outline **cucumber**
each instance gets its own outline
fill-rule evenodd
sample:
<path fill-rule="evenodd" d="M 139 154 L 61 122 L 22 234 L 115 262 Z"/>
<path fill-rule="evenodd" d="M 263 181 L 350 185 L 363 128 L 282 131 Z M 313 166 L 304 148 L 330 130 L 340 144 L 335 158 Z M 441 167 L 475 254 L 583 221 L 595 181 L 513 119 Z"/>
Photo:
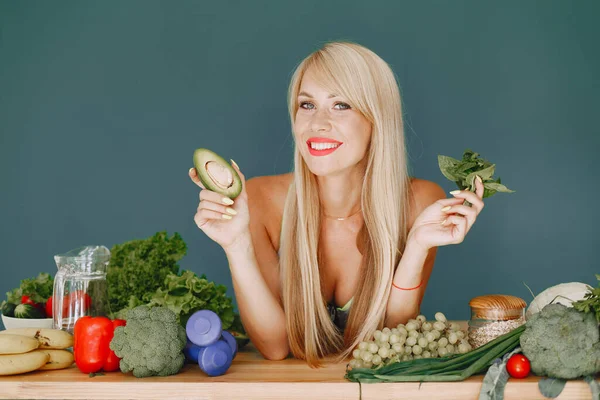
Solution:
<path fill-rule="evenodd" d="M 14 312 L 14 317 L 19 318 L 34 319 L 45 318 L 44 313 L 39 309 L 32 305 L 28 304 L 20 304 L 15 307 Z"/>
<path fill-rule="evenodd" d="M 0 307 L 0 313 L 5 316 L 8 317 L 14 317 L 14 311 L 16 307 L 16 305 L 15 304 L 4 301 Z"/>

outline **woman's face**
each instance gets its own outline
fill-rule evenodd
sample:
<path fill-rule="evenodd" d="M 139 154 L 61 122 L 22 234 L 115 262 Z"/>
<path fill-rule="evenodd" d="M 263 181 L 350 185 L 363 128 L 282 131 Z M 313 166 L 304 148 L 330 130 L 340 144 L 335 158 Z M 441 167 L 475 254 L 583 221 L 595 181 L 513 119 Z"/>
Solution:
<path fill-rule="evenodd" d="M 317 176 L 333 175 L 353 167 L 359 163 L 365 156 L 371 136 L 371 123 L 359 112 L 351 108 L 347 100 L 335 93 L 330 93 L 315 81 L 309 70 L 303 77 L 297 101 L 298 106 L 293 127 L 296 144 L 309 169 Z"/>

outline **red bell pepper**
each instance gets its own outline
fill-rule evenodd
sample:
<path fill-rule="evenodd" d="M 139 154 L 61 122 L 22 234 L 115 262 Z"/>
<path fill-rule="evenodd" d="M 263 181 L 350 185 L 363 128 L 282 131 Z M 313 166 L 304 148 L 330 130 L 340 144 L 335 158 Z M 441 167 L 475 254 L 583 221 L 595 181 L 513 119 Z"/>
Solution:
<path fill-rule="evenodd" d="M 116 356 L 116 355 L 109 347 L 109 352 L 104 368 L 105 371 L 114 371 L 119 370 L 120 358 Z M 114 335 L 114 330 L 119 326 L 125 326 L 127 321 L 120 319 L 116 319 L 112 320 L 113 328 L 113 333 L 111 336 L 111 341 Z"/>
<path fill-rule="evenodd" d="M 123 326 L 127 323 L 124 320 L 116 319 L 112 321 L 106 317 L 97 317 L 83 316 L 78 319 L 74 328 L 74 354 L 75 362 L 80 371 L 84 373 L 94 373 L 102 370 L 107 372 L 119 370 L 119 359 L 109 347 L 110 342 L 114 335 L 114 329 L 118 326 Z"/>

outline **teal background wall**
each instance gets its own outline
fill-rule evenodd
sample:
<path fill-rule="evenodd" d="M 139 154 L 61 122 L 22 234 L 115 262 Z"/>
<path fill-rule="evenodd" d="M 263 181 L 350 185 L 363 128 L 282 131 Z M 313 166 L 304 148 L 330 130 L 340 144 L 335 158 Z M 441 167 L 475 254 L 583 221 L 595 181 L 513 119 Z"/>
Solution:
<path fill-rule="evenodd" d="M 517 194 L 493 196 L 463 245 L 440 248 L 422 310 L 428 317 L 441 310 L 451 318 L 469 319 L 468 301 L 475 296 L 494 293 L 512 294 L 531 300 L 523 280 L 536 292 L 560 282 L 581 281 L 595 285 L 594 273 L 600 273 L 598 262 L 600 207 L 597 163 L 600 139 L 597 116 L 600 104 L 599 2 L 595 1 L 274 1 L 129 1 L 0 1 L 0 295 L 18 285 L 20 280 L 44 271 L 55 273 L 53 255 L 87 244 L 112 245 L 165 230 L 182 234 L 190 250 L 180 265 L 231 287 L 230 275 L 222 249 L 205 236 L 193 222 L 198 192 L 187 176 L 195 147 L 206 147 L 237 161 L 247 177 L 288 172 L 292 161 L 292 143 L 286 107 L 286 90 L 292 71 L 301 59 L 328 40 L 352 40 L 371 48 L 390 64 L 398 76 L 405 106 L 406 132 L 412 174 L 453 189 L 437 169 L 437 154 L 459 157 L 468 146 L 497 164 L 497 174 Z"/>

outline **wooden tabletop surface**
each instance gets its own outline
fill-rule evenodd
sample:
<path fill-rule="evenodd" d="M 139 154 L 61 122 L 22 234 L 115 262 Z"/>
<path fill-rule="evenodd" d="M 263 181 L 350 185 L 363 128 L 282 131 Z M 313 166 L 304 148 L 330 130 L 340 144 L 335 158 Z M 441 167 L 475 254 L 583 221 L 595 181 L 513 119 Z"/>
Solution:
<path fill-rule="evenodd" d="M 344 380 L 345 364 L 327 363 L 322 369 L 311 369 L 302 361 L 290 358 L 282 361 L 267 361 L 250 345 L 239 352 L 232 365 L 225 375 L 211 378 L 204 374 L 197 365 L 189 364 L 177 375 L 166 377 L 157 377 L 138 379 L 129 374 L 114 372 L 92 378 L 82 373 L 74 366 L 65 370 L 51 371 L 40 371 L 16 376 L 0 377 L 0 399 L 215 399 L 359 399 L 361 394 L 363 399 L 478 399 L 483 375 L 475 376 L 461 382 L 411 383 L 381 383 L 361 385 Z M 525 379 L 511 379 L 506 387 L 505 399 L 545 399 L 540 393 L 537 386 L 539 378 L 531 376 Z M 590 387 L 584 381 L 569 381 L 559 399 L 592 399 Z"/>

